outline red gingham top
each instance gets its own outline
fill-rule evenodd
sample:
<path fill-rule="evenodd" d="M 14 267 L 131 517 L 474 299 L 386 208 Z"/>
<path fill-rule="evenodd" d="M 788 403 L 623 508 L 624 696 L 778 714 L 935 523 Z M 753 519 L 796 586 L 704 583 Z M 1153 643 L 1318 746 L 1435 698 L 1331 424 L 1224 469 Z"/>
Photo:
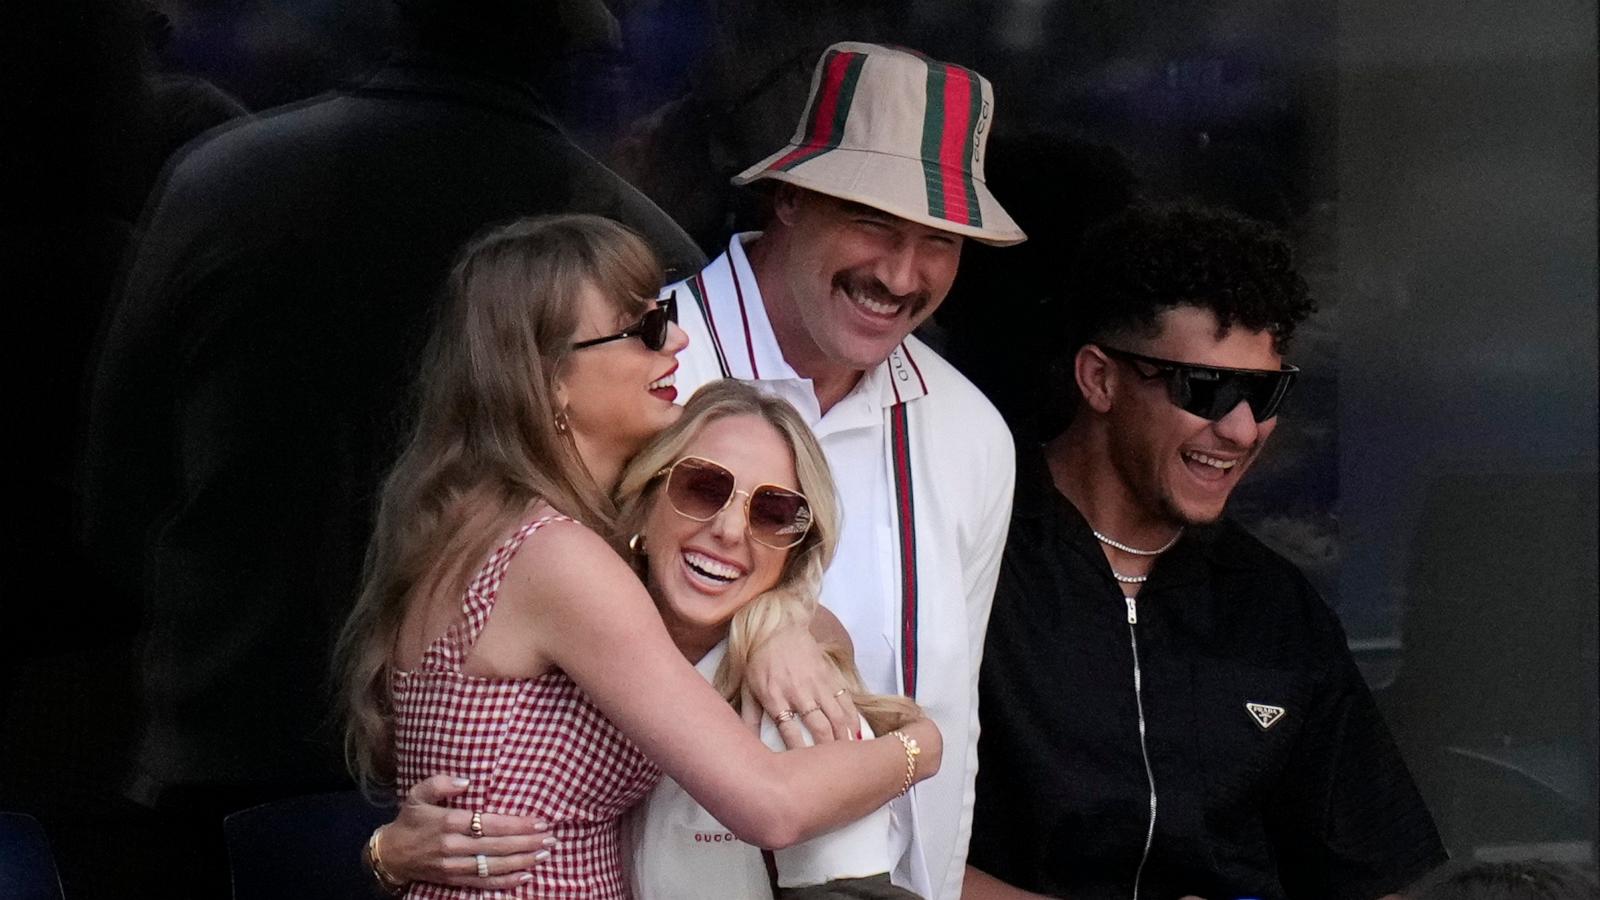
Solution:
<path fill-rule="evenodd" d="M 619 843 L 619 817 L 640 801 L 660 779 L 659 770 L 600 713 L 566 673 L 556 669 L 532 679 L 497 679 L 465 675 L 460 669 L 493 611 L 500 584 L 512 557 L 532 532 L 562 516 L 548 516 L 524 525 L 496 549 L 466 589 L 461 618 L 427 648 L 417 671 L 395 671 L 391 680 L 395 725 L 397 788 L 402 796 L 419 780 L 440 772 L 472 779 L 468 791 L 450 802 L 453 807 L 505 814 L 534 815 L 549 821 L 559 842 L 550 859 L 532 869 L 535 879 L 512 891 L 484 891 L 413 882 L 408 898 L 557 897 L 628 899 L 629 889 Z"/>

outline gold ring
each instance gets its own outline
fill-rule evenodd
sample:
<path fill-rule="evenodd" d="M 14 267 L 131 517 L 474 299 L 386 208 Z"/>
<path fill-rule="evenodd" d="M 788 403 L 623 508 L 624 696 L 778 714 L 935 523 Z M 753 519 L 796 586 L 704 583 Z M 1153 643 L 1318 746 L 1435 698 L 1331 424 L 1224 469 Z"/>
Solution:
<path fill-rule="evenodd" d="M 849 689 L 842 687 L 832 694 L 832 697 L 836 699 L 837 698 L 847 693 Z"/>
<path fill-rule="evenodd" d="M 804 711 L 800 713 L 801 717 L 814 713 L 821 712 L 822 706 L 818 705 Z"/>
<path fill-rule="evenodd" d="M 786 709 L 773 717 L 775 722 L 780 725 L 788 722 L 798 717 L 799 714 L 792 709 Z"/>
<path fill-rule="evenodd" d="M 469 831 L 471 836 L 475 838 L 482 838 L 484 834 L 481 811 L 475 811 L 472 813 Z"/>

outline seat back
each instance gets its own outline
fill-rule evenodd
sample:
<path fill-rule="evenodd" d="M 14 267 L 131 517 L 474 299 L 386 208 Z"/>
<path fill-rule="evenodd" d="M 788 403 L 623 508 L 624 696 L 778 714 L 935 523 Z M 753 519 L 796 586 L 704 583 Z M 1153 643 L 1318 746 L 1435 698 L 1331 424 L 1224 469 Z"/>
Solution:
<path fill-rule="evenodd" d="M 359 855 L 371 831 L 394 817 L 395 809 L 371 805 L 357 790 L 291 797 L 227 815 L 223 823 L 228 852 L 234 900 L 280 900 L 286 896 L 306 900 L 338 900 L 368 896 L 373 882 Z"/>
<path fill-rule="evenodd" d="M 1458 473 L 1439 476 L 1429 485 L 1411 556 L 1401 669 L 1381 698 L 1387 719 L 1453 856 L 1511 844 L 1594 845 L 1600 763 L 1597 748 L 1596 596 L 1600 593 L 1596 512 L 1600 491 L 1594 470 L 1578 464 L 1569 472 Z"/>
<path fill-rule="evenodd" d="M 12 900 L 62 900 L 62 888 L 52 853 L 45 833 L 39 822 L 28 814 L 0 812 L 0 896 Z"/>

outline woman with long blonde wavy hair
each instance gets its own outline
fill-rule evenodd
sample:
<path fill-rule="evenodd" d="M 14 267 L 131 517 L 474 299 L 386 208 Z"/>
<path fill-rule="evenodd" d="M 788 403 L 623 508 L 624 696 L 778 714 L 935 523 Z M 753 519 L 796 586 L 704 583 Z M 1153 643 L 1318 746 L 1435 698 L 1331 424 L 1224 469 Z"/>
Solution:
<path fill-rule="evenodd" d="M 637 234 L 602 218 L 564 215 L 513 223 L 467 245 L 454 269 L 442 313 L 425 357 L 416 427 L 381 496 L 364 589 L 340 639 L 340 658 L 352 764 L 364 782 L 415 801 L 368 840 L 368 858 L 382 885 L 413 897 L 475 897 L 496 889 L 518 896 L 628 897 L 618 823 L 665 772 L 736 835 L 758 846 L 784 847 L 861 818 L 938 768 L 939 732 L 918 717 L 889 737 L 772 754 L 685 659 L 634 572 L 609 542 L 616 529 L 611 496 L 628 460 L 679 416 L 672 376 L 686 340 L 656 296 L 661 272 Z M 747 582 L 752 569 L 712 553 L 682 554 L 683 571 L 713 587 Z M 722 510 L 714 517 L 726 535 L 740 513 Z M 784 533 L 803 535 L 810 525 L 796 514 Z M 525 837 L 533 824 L 547 825 L 531 847 Z M 764 519 L 752 536 L 780 528 Z"/>
<path fill-rule="evenodd" d="M 789 551 L 776 584 L 741 605 L 724 627 L 727 650 L 711 682 L 737 710 L 752 703 L 744 682 L 752 651 L 786 624 L 810 622 L 817 611 L 822 576 L 833 557 L 839 530 L 839 504 L 830 468 L 815 436 L 790 404 L 737 381 L 719 381 L 703 387 L 686 403 L 683 416 L 635 457 L 623 472 L 616 493 L 619 510 L 615 528 L 629 546 L 635 567 L 660 607 L 660 580 L 650 578 L 645 529 L 651 513 L 662 510 L 663 474 L 678 460 L 691 454 L 691 446 L 703 428 L 716 421 L 742 416 L 776 430 L 788 446 L 801 493 L 807 498 L 812 521 L 804 539 Z M 834 665 L 852 686 L 856 708 L 877 731 L 886 733 L 920 714 L 917 704 L 904 697 L 865 694 L 847 644 L 848 636 L 840 629 L 834 642 L 824 645 Z"/>
<path fill-rule="evenodd" d="M 785 749 L 775 721 L 764 713 L 750 695 L 745 681 L 752 652 L 785 626 L 813 621 L 824 571 L 832 559 L 839 533 L 839 505 L 830 469 L 819 443 L 791 404 L 737 381 L 720 381 L 702 388 L 687 402 L 683 416 L 635 457 L 624 471 L 617 490 L 619 535 L 627 536 L 634 562 L 679 649 L 734 708 L 761 722 L 763 740 L 775 750 Z M 769 872 L 758 850 L 732 838 L 714 817 L 669 779 L 663 779 L 636 815 L 633 872 L 636 895 L 657 900 L 740 900 L 769 896 Z M 723 491 L 724 471 L 734 475 L 733 483 L 761 487 L 768 479 L 792 482 L 807 504 L 808 527 L 800 541 L 780 554 L 755 555 L 748 583 L 743 591 L 705 583 L 700 572 L 677 573 L 684 555 L 706 547 L 735 556 L 738 543 L 756 540 L 761 516 L 783 520 L 750 493 L 745 534 L 727 534 L 707 512 Z M 772 855 L 778 889 L 811 888 L 810 896 L 833 896 L 817 886 L 849 884 L 849 897 L 912 896 L 889 885 L 888 809 L 884 807 L 839 830 Z M 909 698 L 866 694 L 846 634 L 840 627 L 824 649 L 853 696 L 865 734 L 888 734 L 921 716 L 920 708 Z M 712 459 L 729 453 L 741 463 Z"/>

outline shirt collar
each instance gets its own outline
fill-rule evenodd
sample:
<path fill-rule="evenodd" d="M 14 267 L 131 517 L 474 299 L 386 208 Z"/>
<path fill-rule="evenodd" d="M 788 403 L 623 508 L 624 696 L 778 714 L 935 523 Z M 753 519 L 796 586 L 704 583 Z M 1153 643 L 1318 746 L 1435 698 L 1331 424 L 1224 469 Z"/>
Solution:
<path fill-rule="evenodd" d="M 728 250 L 731 290 L 713 291 L 708 299 L 715 321 L 715 327 L 732 375 L 745 380 L 803 380 L 784 358 L 776 340 L 766 309 L 764 300 L 744 248 L 746 244 L 760 236 L 760 232 L 747 232 L 733 235 Z"/>
<path fill-rule="evenodd" d="M 746 232 L 732 236 L 728 250 L 731 290 L 723 291 L 708 290 L 707 301 L 718 337 L 732 376 L 746 380 L 769 381 L 805 381 L 809 390 L 809 379 L 802 378 L 784 358 L 776 340 L 760 289 L 745 251 L 745 245 L 759 237 L 761 232 Z M 921 360 L 932 351 L 915 339 L 909 337 L 892 351 L 886 360 L 866 372 L 846 398 L 868 398 L 878 409 L 917 399 L 928 394 L 928 385 L 921 368 Z"/>
<path fill-rule="evenodd" d="M 1045 448 L 1042 444 L 1027 445 L 1019 444 L 1016 471 L 1016 490 L 1013 507 L 1015 518 L 1035 520 L 1045 518 L 1060 503 L 1065 503 L 1065 499 L 1054 486 L 1046 463 Z"/>

